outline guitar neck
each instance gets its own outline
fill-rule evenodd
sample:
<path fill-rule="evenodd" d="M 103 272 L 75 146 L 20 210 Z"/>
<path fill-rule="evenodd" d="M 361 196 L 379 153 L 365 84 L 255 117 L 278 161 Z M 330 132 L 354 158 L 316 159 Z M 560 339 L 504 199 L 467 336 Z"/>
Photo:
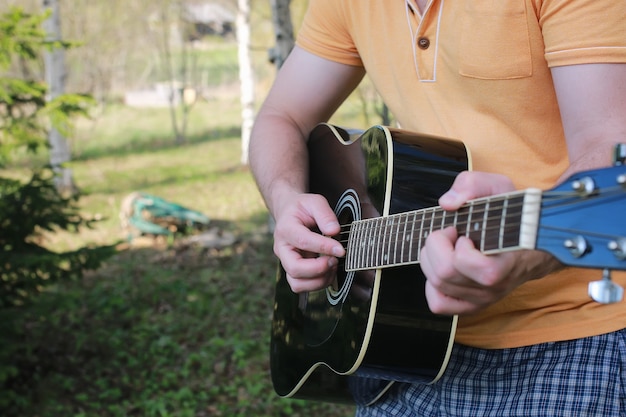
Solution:
<path fill-rule="evenodd" d="M 350 226 L 345 264 L 345 271 L 351 271 L 382 268 L 419 263 L 421 251 L 427 238 L 431 232 L 454 226 L 460 236 L 467 236 L 482 253 L 491 254 L 514 250 L 535 248 L 541 204 L 541 191 L 536 188 L 527 190 L 478 199 L 470 201 L 456 211 L 446 211 L 439 206 L 374 218 L 354 221 Z"/>

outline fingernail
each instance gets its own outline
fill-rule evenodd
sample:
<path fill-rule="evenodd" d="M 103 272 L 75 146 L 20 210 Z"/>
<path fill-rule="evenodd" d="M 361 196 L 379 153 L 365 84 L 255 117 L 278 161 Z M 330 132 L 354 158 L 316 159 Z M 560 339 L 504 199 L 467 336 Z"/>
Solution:
<path fill-rule="evenodd" d="M 326 224 L 326 228 L 324 229 L 329 231 L 331 230 L 334 230 L 340 227 L 338 222 L 330 222 Z"/>
<path fill-rule="evenodd" d="M 331 268 L 335 267 L 338 263 L 338 262 L 337 258 L 333 257 L 329 257 L 328 262 L 328 266 Z"/>
<path fill-rule="evenodd" d="M 457 203 L 458 195 L 455 191 L 450 190 L 442 195 L 439 200 L 439 204 L 443 206 L 454 205 L 458 204 Z"/>
<path fill-rule="evenodd" d="M 337 257 L 341 257 L 344 253 L 344 251 L 343 247 L 335 246 L 332 250 L 332 254 Z"/>

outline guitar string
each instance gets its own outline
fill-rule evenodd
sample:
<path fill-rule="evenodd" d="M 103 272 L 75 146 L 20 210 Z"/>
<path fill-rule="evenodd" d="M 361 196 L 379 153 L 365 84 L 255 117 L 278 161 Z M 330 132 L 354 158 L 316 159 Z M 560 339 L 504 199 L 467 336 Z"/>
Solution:
<path fill-rule="evenodd" d="M 429 224 L 441 224 L 445 218 L 453 217 L 455 211 L 445 211 L 439 206 L 433 207 L 401 213 L 395 213 L 391 215 L 383 217 L 377 217 L 358 220 L 354 222 L 340 225 L 340 231 L 339 235 L 345 235 L 351 233 L 351 229 L 355 223 L 359 223 L 363 224 L 368 223 L 374 224 L 375 229 L 382 229 L 389 226 L 388 224 L 382 225 L 375 225 L 377 223 L 381 223 L 392 218 L 399 219 L 413 215 L 421 216 L 419 220 L 415 219 L 411 220 L 400 220 L 399 225 L 429 222 Z M 477 210 L 472 211 L 471 215 L 478 218 L 475 220 L 465 218 L 458 222 L 457 226 L 467 227 L 468 223 L 474 224 L 483 221 L 485 212 L 493 212 L 504 208 L 504 206 L 495 206 L 491 203 L 503 202 L 508 199 L 504 197 L 501 199 L 490 200 L 489 205 L 486 209 L 473 205 Z M 549 205 L 543 204 L 542 210 L 551 210 L 560 207 L 565 207 L 577 203 L 570 200 L 566 200 L 567 197 L 575 197 L 579 195 L 572 192 L 553 192 L 549 193 L 544 193 L 544 200 L 549 200 L 546 202 L 554 203 L 553 199 L 561 199 L 560 203 Z M 511 204 L 507 205 L 507 210 L 515 209 L 525 205 L 522 201 L 521 203 Z M 435 211 L 435 216 L 427 217 L 427 213 Z M 487 221 L 500 217 L 497 216 L 488 216 Z M 460 209 L 469 209 L 471 205 L 465 205 Z M 614 194 L 607 194 L 604 198 L 611 198 Z M 470 214 L 465 212 L 460 215 L 465 217 Z M 444 223 L 445 226 L 452 226 L 447 224 Z M 619 187 L 612 187 L 618 190 Z M 340 240 L 340 242 L 345 242 L 345 240 Z"/>
<path fill-rule="evenodd" d="M 395 241 L 394 250 L 397 254 L 398 236 L 406 234 L 406 226 L 410 224 L 412 238 L 405 241 L 402 246 L 417 244 L 418 254 L 427 235 L 414 236 L 416 217 L 420 217 L 419 223 L 429 222 L 426 226 L 427 231 L 436 230 L 440 227 L 454 226 L 459 230 L 465 230 L 464 236 L 469 236 L 480 234 L 482 239 L 484 235 L 494 230 L 501 230 L 503 225 L 499 224 L 489 227 L 478 228 L 474 230 L 468 228 L 469 224 L 481 225 L 499 217 L 489 217 L 489 214 L 485 220 L 485 212 L 492 212 L 504 209 L 504 204 L 497 206 L 498 202 L 514 199 L 518 200 L 524 195 L 506 196 L 489 200 L 487 208 L 487 201 L 475 201 L 463 207 L 465 209 L 478 208 L 471 212 L 471 216 L 476 216 L 478 220 L 473 220 L 468 217 L 462 221 L 455 224 L 446 224 L 445 219 L 453 216 L 454 212 L 442 210 L 439 206 L 424 209 L 414 213 L 410 212 L 394 214 L 390 216 L 362 220 L 374 224 L 372 231 L 379 234 L 387 229 L 391 229 L 390 233 L 385 235 L 385 240 L 389 239 L 389 243 L 383 244 L 391 248 L 391 241 Z M 543 204 L 543 211 L 575 204 L 578 201 L 571 201 L 571 197 L 580 197 L 576 192 L 545 192 L 543 196 L 545 201 L 553 204 Z M 547 230 L 567 231 L 574 233 L 592 235 L 609 239 L 620 237 L 611 235 L 597 234 L 585 231 L 577 231 L 573 229 L 542 227 Z M 520 235 L 513 235 L 514 237 L 508 240 L 498 241 L 498 246 L 494 248 L 490 246 L 486 249 L 501 249 L 518 242 Z M 611 187 L 604 191 L 601 197 L 605 200 L 618 194 L 610 192 L 622 189 L 619 187 Z M 353 224 L 343 224 L 339 235 L 350 234 Z M 507 211 L 524 206 L 523 202 L 507 205 Z M 520 226 L 522 222 L 511 222 L 504 225 L 511 228 Z M 390 217 L 397 218 L 399 222 L 387 223 Z M 340 237 L 339 242 L 347 245 L 347 240 Z M 523 213 L 517 212 L 516 217 L 521 217 Z M 469 213 L 463 213 L 462 217 L 469 216 Z M 434 211 L 432 218 L 426 217 Z M 372 256 L 381 255 L 373 252 Z M 375 225 L 384 221 L 385 224 Z M 402 248 L 399 255 L 403 256 Z"/>
<path fill-rule="evenodd" d="M 375 225 L 384 221 L 375 219 L 389 219 L 385 218 L 368 219 L 374 225 L 372 232 L 377 233 L 383 232 L 390 227 L 397 229 L 386 235 L 384 240 L 388 240 L 388 243 L 379 244 L 376 248 L 372 241 L 365 249 L 373 252 L 360 261 L 366 261 L 366 266 L 391 265 L 399 262 L 403 263 L 412 262 L 412 253 L 416 254 L 418 259 L 427 236 L 432 231 L 441 227 L 447 214 L 452 212 L 444 212 L 438 207 L 425 210 L 424 216 L 420 216 L 421 221 L 416 221 L 416 213 L 410 221 L 411 215 L 401 214 L 394 215 L 399 221 L 393 225 Z M 476 215 L 480 220 L 473 221 L 469 218 L 455 224 L 456 229 L 466 230 L 464 235 L 469 237 L 475 234 L 480 234 L 482 239 L 482 229 L 476 230 L 468 230 L 468 224 L 480 224 L 490 219 L 485 219 L 484 213 L 495 210 L 502 210 L 504 205 L 497 207 L 491 203 L 489 210 L 479 209 L 472 211 L 472 215 Z M 490 246 L 485 249 L 494 249 L 514 246 L 519 243 L 519 235 L 502 240 L 497 234 L 498 244 L 494 247 Z M 399 252 L 397 247 L 400 234 L 405 235 L 407 225 L 411 225 L 409 235 L 411 239 L 404 239 Z M 421 232 L 425 225 L 420 226 L 420 235 L 415 236 L 415 225 L 423 222 L 425 218 L 430 222 L 426 225 L 427 235 Z M 497 230 L 500 234 L 503 230 L 499 221 L 498 224 L 491 227 L 484 227 L 486 235 L 490 231 Z M 390 250 L 393 241 L 394 256 L 385 257 L 385 252 L 380 250 L 387 246 Z M 521 222 L 508 222 L 505 227 L 518 229 Z M 521 207 L 523 203 L 508 204 L 507 210 L 512 210 Z M 413 252 L 405 252 L 402 248 L 406 245 L 410 248 L 416 248 Z M 342 245 L 347 246 L 347 240 L 341 238 Z M 429 217 L 427 212 L 434 211 L 433 216 Z M 345 265 L 345 258 L 340 261 L 340 265 Z M 519 211 L 516 216 L 522 217 L 522 213 Z M 353 225 L 346 225 L 347 230 Z M 407 261 L 404 256 L 408 255 Z M 405 220 L 400 220 L 403 216 Z M 398 260 L 398 251 L 400 256 Z"/>
<path fill-rule="evenodd" d="M 409 212 L 390 215 L 391 216 L 364 219 L 351 223 L 340 225 L 341 230 L 339 235 L 344 236 L 349 235 L 355 223 L 365 224 L 369 223 L 373 225 L 372 230 L 378 231 L 393 226 L 388 224 L 388 219 L 392 218 L 400 220 L 396 223 L 398 229 L 406 225 L 427 225 L 426 229 L 430 230 L 432 225 L 441 226 L 443 222 L 445 226 L 454 226 L 451 224 L 444 223 L 444 219 L 450 218 L 454 217 L 454 211 L 445 211 L 437 207 L 422 210 L 418 213 Z M 492 212 L 499 209 L 503 209 L 504 206 L 497 207 L 490 205 L 489 209 L 477 209 L 470 214 L 478 220 L 474 220 L 465 218 L 455 224 L 457 228 L 467 228 L 468 224 L 483 223 L 485 212 Z M 523 203 L 507 205 L 507 210 L 512 210 L 523 206 Z M 488 216 L 487 221 L 500 218 L 497 216 Z M 391 236 L 397 236 L 404 231 L 392 232 Z M 484 230 L 500 229 L 500 223 L 496 226 Z M 434 216 L 428 216 L 427 212 L 431 212 L 435 211 Z M 340 237 L 339 242 L 345 243 L 348 241 Z M 511 226 L 518 225 L 521 223 L 506 223 Z M 461 216 L 466 217 L 470 213 L 462 213 Z M 408 219 L 413 215 L 414 219 Z M 386 224 L 375 224 L 386 222 Z M 520 216 L 522 212 L 517 212 Z M 419 219 L 414 217 L 419 215 Z M 475 231 L 479 232 L 484 229 Z M 420 213 L 424 213 L 423 217 Z M 462 208 L 468 208 L 467 206 Z"/>

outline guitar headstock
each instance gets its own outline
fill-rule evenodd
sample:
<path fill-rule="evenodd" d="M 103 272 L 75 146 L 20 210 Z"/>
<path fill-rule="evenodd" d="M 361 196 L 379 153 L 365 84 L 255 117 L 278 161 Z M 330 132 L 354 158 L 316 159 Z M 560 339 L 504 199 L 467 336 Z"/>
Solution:
<path fill-rule="evenodd" d="M 543 193 L 536 248 L 549 252 L 565 265 L 601 269 L 605 270 L 603 280 L 590 283 L 589 294 L 598 302 L 615 302 L 621 300 L 624 290 L 612 282 L 609 274 L 609 270 L 626 270 L 626 165 L 616 158 L 616 164 L 612 167 L 581 172 L 573 175 L 557 187 Z"/>
<path fill-rule="evenodd" d="M 537 243 L 537 248 L 550 252 L 562 262 L 567 265 L 593 268 L 626 270 L 626 165 L 618 165 L 613 167 L 581 172 L 573 175 L 557 187 L 543 193 Z"/>

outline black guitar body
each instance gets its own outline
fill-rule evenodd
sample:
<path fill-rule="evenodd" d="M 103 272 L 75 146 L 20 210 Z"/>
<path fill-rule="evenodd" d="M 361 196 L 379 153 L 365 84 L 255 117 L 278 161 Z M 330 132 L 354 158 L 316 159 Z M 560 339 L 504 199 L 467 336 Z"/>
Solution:
<path fill-rule="evenodd" d="M 447 363 L 456 327 L 456 317 L 434 315 L 428 308 L 424 293 L 425 279 L 418 264 L 346 273 L 340 260 L 337 282 L 332 288 L 298 295 L 291 291 L 281 267 L 278 272 L 271 339 L 271 370 L 274 387 L 279 395 L 297 398 L 311 398 L 324 401 L 373 402 L 391 385 L 388 381 L 431 382 L 439 378 Z M 461 142 L 409 133 L 384 127 L 374 127 L 359 136 L 329 125 L 320 125 L 312 133 L 309 140 L 310 164 L 310 192 L 324 195 L 336 212 L 342 225 L 358 220 L 435 206 L 440 195 L 448 189 L 458 173 L 471 168 L 467 150 Z"/>

